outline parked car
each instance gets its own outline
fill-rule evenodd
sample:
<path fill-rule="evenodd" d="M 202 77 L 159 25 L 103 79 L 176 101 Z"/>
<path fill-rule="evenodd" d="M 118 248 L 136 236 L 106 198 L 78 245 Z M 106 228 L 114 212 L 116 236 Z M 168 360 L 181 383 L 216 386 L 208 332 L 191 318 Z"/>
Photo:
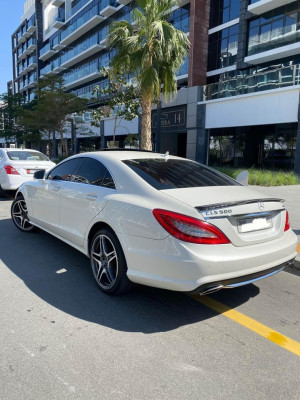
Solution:
<path fill-rule="evenodd" d="M 48 172 L 40 171 L 35 174 L 36 180 L 26 182 L 19 189 L 11 208 L 12 221 L 23 232 L 33 232 L 37 227 L 64 241 L 89 257 L 94 277 L 101 290 L 107 293 L 116 294 L 126 291 L 135 283 L 178 291 L 206 294 L 224 288 L 232 288 L 250 283 L 280 271 L 295 259 L 297 239 L 290 227 L 288 215 L 282 200 L 263 195 L 208 167 L 193 161 L 173 156 L 139 151 L 102 151 L 75 155 L 62 162 Z"/>
<path fill-rule="evenodd" d="M 4 195 L 6 191 L 12 191 L 17 190 L 22 183 L 33 179 L 33 175 L 36 170 L 44 169 L 46 170 L 51 168 L 55 165 L 47 156 L 40 152 L 32 149 L 10 148 L 0 148 L 0 194 Z"/>

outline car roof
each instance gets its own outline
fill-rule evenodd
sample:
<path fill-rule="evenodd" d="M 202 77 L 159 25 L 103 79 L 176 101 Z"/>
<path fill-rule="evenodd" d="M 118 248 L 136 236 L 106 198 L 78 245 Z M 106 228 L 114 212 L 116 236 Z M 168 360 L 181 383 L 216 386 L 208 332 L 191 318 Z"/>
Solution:
<path fill-rule="evenodd" d="M 98 151 L 86 153 L 82 153 L 77 156 L 79 156 L 90 155 L 100 159 L 106 159 L 108 160 L 113 158 L 121 161 L 125 160 L 134 159 L 148 159 L 150 158 L 155 159 L 162 158 L 160 159 L 167 158 L 180 159 L 180 157 L 172 156 L 167 153 L 165 154 L 160 153 L 156 153 L 148 151 L 125 150 L 124 151 L 120 150 L 116 150 L 114 151 Z"/>
<path fill-rule="evenodd" d="M 38 152 L 40 151 L 32 149 L 20 148 L 3 148 L 1 149 L 7 152 L 8 151 L 29 151 Z"/>

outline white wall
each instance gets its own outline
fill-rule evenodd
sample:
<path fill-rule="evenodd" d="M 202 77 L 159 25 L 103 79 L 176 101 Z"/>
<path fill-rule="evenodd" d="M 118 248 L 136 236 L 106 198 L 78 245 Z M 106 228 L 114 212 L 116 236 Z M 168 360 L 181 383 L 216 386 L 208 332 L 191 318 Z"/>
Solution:
<path fill-rule="evenodd" d="M 284 89 L 280 89 L 247 95 L 209 101 L 206 102 L 206 121 L 205 125 L 206 129 L 226 127 L 262 125 L 269 124 L 298 122 L 298 113 L 300 86 Z"/>

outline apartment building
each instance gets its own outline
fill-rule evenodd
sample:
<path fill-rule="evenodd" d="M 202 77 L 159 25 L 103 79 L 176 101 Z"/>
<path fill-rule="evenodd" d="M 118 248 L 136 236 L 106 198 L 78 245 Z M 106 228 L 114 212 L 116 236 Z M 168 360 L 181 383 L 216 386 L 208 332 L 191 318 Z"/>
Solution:
<path fill-rule="evenodd" d="M 166 151 L 216 166 L 262 167 L 300 170 L 299 96 L 300 88 L 300 44 L 299 25 L 300 1 L 280 0 L 179 0 L 174 3 L 170 19 L 174 26 L 188 33 L 191 41 L 190 55 L 177 74 L 178 94 L 172 102 L 153 109 L 152 127 L 153 133 L 153 145 L 156 150 Z M 13 90 L 24 94 L 27 102 L 34 97 L 33 89 L 38 79 L 51 74 L 61 74 L 64 78 L 66 90 L 79 96 L 91 99 L 94 85 L 107 85 L 107 81 L 100 76 L 100 67 L 109 65 L 114 52 L 108 50 L 106 40 L 110 23 L 124 19 L 130 21 L 135 2 L 131 0 L 27 0 L 21 24 L 12 36 L 13 58 Z M 80 125 L 77 126 L 77 134 L 81 149 L 98 148 L 100 144 L 100 134 L 104 135 L 106 142 L 112 139 L 113 119 L 106 119 L 100 128 L 89 127 L 91 135 L 80 135 Z M 122 121 L 117 128 L 117 139 L 122 147 L 127 134 L 139 132 L 138 120 L 130 122 Z M 90 100 L 90 107 L 95 107 L 95 101 Z"/>

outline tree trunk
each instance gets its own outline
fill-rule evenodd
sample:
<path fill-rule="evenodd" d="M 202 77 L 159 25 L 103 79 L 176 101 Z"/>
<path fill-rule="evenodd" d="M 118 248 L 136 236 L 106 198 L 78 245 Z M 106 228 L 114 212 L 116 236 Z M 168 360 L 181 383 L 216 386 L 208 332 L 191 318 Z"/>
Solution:
<path fill-rule="evenodd" d="M 151 132 L 151 115 L 152 97 L 147 92 L 143 92 L 141 96 L 142 118 L 141 134 L 141 138 L 140 149 L 143 150 L 148 150 L 152 151 Z"/>
<path fill-rule="evenodd" d="M 67 155 L 66 147 L 64 139 L 64 134 L 63 130 L 61 130 L 59 131 L 60 135 L 61 147 L 62 151 L 62 155 L 63 157 Z"/>

